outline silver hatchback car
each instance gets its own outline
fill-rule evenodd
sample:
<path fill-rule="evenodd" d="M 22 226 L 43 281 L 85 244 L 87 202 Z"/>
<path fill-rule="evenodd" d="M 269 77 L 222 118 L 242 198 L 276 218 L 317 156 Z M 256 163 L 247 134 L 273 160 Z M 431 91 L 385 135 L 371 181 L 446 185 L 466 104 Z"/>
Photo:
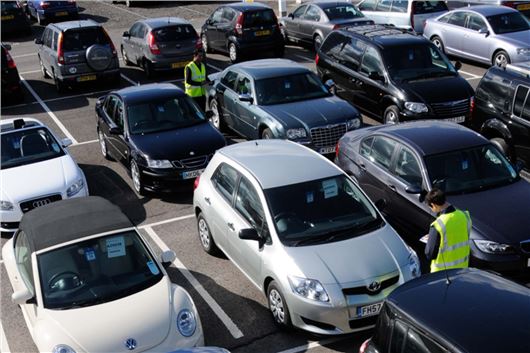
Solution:
<path fill-rule="evenodd" d="M 347 175 L 327 159 L 308 148 L 290 141 L 278 140 L 257 140 L 228 146 L 218 150 L 202 175 L 196 180 L 193 203 L 198 225 L 199 238 L 204 250 L 211 254 L 221 250 L 268 299 L 268 305 L 275 321 L 281 327 L 295 326 L 317 334 L 343 334 L 373 327 L 385 297 L 399 285 L 421 274 L 417 256 L 386 222 L 368 198 Z"/>

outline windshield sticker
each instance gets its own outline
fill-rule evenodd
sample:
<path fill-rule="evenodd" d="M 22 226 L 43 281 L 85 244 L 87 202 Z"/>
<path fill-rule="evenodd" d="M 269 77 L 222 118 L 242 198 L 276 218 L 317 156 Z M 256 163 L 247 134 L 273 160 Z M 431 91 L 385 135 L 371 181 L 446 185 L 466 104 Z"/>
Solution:
<path fill-rule="evenodd" d="M 108 258 L 120 257 L 125 255 L 125 246 L 124 237 L 122 236 L 117 236 L 119 237 L 115 237 L 107 239 L 106 240 L 106 246 L 107 250 Z"/>
<path fill-rule="evenodd" d="M 291 83 L 289 81 L 285 81 L 284 85 L 285 89 L 290 89 L 291 87 Z"/>
<path fill-rule="evenodd" d="M 331 180 L 326 180 L 322 181 L 322 185 L 324 193 L 324 197 L 325 199 L 337 196 L 338 194 L 338 187 L 337 183 L 335 179 L 329 179 Z"/>
<path fill-rule="evenodd" d="M 159 112 L 164 112 L 165 110 L 163 106 L 159 106 L 157 107 Z"/>
<path fill-rule="evenodd" d="M 469 166 L 469 164 L 467 160 L 463 160 L 462 163 L 462 170 L 467 170 Z"/>
<path fill-rule="evenodd" d="M 149 269 L 153 275 L 157 275 L 159 274 L 159 270 L 155 263 L 151 260 L 147 262 L 147 265 Z"/>
<path fill-rule="evenodd" d="M 87 261 L 94 261 L 96 258 L 95 251 L 91 248 L 85 248 L 84 253 L 85 257 Z"/>
<path fill-rule="evenodd" d="M 312 203 L 314 200 L 314 193 L 310 191 L 311 192 L 306 192 L 306 203 Z"/>

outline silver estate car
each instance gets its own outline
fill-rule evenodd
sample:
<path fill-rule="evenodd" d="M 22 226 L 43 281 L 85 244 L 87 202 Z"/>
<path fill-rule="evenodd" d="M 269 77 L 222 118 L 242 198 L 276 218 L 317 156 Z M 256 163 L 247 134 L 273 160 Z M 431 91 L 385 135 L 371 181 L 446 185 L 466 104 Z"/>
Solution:
<path fill-rule="evenodd" d="M 430 40 L 442 51 L 448 54 L 457 56 L 488 64 L 503 66 L 509 63 L 521 62 L 530 60 L 530 22 L 517 10 L 504 6 L 489 6 L 486 5 L 457 9 L 434 19 L 426 20 L 423 36 Z"/>
<path fill-rule="evenodd" d="M 373 327 L 385 297 L 399 285 L 420 275 L 419 258 L 386 222 L 376 208 L 350 177 L 327 159 L 311 149 L 290 141 L 278 140 L 256 140 L 228 146 L 218 150 L 202 175 L 196 180 L 193 203 L 198 225 L 199 238 L 204 250 L 211 254 L 221 250 L 268 299 L 268 305 L 277 325 L 284 328 L 292 325 L 314 333 L 331 335 L 353 332 Z"/>

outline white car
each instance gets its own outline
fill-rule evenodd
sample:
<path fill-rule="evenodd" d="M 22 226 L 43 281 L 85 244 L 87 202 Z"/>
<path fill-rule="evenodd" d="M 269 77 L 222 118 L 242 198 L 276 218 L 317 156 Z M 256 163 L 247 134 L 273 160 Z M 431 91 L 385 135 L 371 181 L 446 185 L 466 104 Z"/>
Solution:
<path fill-rule="evenodd" d="M 65 148 L 72 143 L 69 139 L 58 140 L 49 128 L 36 119 L 27 118 L 4 120 L 0 121 L 1 151 L 0 180 L 0 232 L 14 232 L 18 227 L 22 215 L 32 209 L 63 199 L 88 196 L 88 189 L 85 175 Z"/>
<path fill-rule="evenodd" d="M 153 251 L 128 218 L 114 205 L 102 198 L 93 196 L 60 201 L 31 211 L 24 215 L 16 234 L 2 247 L 2 255 L 13 290 L 12 300 L 20 306 L 30 333 L 39 351 L 57 353 L 150 351 L 157 352 L 169 352 L 181 348 L 204 345 L 203 333 L 197 310 L 191 297 L 182 287 L 172 283 L 165 269 L 175 258 L 175 253 L 170 250 L 161 253 L 160 261 L 155 258 Z"/>

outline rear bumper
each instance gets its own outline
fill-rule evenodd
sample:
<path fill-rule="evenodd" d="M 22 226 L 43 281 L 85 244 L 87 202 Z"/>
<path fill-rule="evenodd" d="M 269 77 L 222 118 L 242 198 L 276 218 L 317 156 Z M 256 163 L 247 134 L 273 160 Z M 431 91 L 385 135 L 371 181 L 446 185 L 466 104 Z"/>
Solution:
<path fill-rule="evenodd" d="M 188 55 L 186 56 L 164 57 L 157 57 L 149 58 L 152 64 L 152 68 L 157 71 L 175 70 L 184 72 L 184 69 L 187 64 L 193 60 L 193 55 Z"/>
<path fill-rule="evenodd" d="M 284 50 L 285 45 L 282 39 L 276 39 L 278 40 L 273 40 L 265 42 L 260 42 L 256 43 L 250 42 L 237 42 L 236 45 L 240 51 L 248 54 L 253 53 L 259 53 L 265 51 L 273 51 L 278 50 L 276 51 Z"/>
<path fill-rule="evenodd" d="M 112 79 L 116 77 L 116 75 L 120 75 L 120 71 L 118 68 L 116 69 L 107 70 L 99 72 L 89 72 L 81 74 L 67 75 L 61 75 L 58 77 L 61 82 L 66 83 L 74 84 L 75 83 L 92 82 L 96 82 L 101 80 L 105 80 Z M 88 77 L 91 76 L 97 76 L 94 80 L 92 79 L 84 81 L 83 77 Z"/>
<path fill-rule="evenodd" d="M 76 7 L 74 8 L 65 8 L 49 9 L 45 10 L 41 9 L 37 10 L 37 12 L 42 19 L 50 20 L 57 19 L 72 17 L 77 17 L 78 15 L 78 8 Z M 66 13 L 68 14 L 63 14 Z"/>

